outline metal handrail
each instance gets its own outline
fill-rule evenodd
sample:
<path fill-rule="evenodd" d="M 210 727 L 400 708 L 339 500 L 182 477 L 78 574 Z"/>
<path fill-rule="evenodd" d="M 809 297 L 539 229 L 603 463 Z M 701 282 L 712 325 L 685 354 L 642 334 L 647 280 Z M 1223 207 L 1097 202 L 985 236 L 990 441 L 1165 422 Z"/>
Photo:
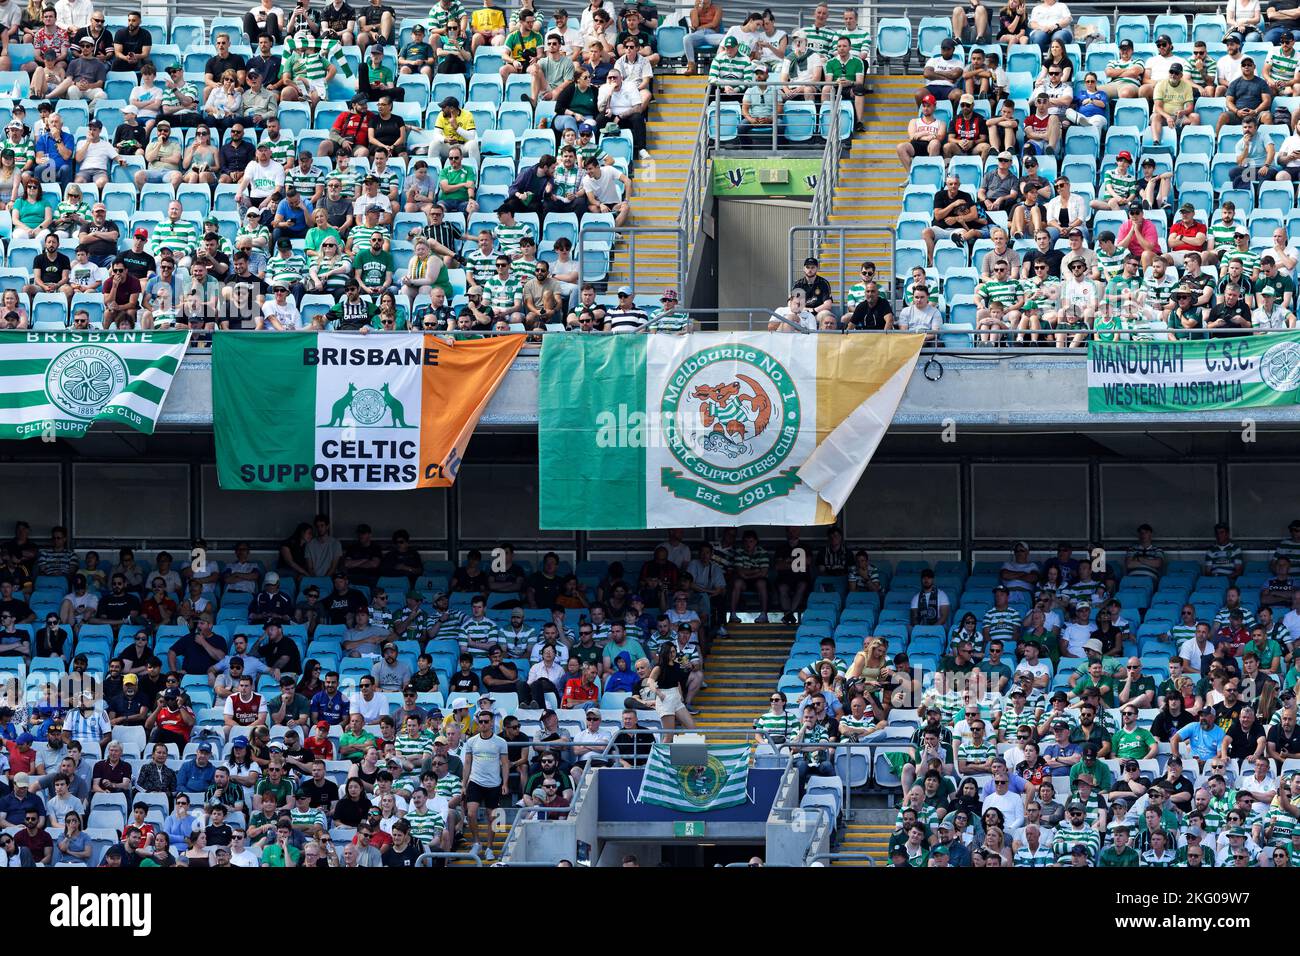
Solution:
<path fill-rule="evenodd" d="M 645 241 L 656 239 L 672 241 L 673 249 L 667 260 L 673 267 L 674 285 L 679 291 L 683 287 L 685 278 L 687 237 L 684 229 L 680 227 L 659 227 L 617 226 L 610 228 L 598 224 L 579 231 L 576 261 L 579 265 L 579 285 L 590 280 L 585 275 L 586 258 L 584 254 L 590 242 L 599 242 L 603 248 L 607 243 L 611 258 L 620 238 L 624 240 L 624 251 L 628 258 L 629 284 L 635 295 L 637 290 L 638 262 L 637 246 L 640 239 L 642 251 L 641 264 L 663 265 L 666 260 L 661 250 L 650 250 L 647 256 Z"/>
<path fill-rule="evenodd" d="M 701 112 L 692 149 L 692 157 L 688 167 L 678 219 L 679 224 L 683 231 L 683 261 L 688 263 L 691 259 L 696 241 L 703 226 L 703 213 L 707 196 L 711 187 L 711 146 L 706 95 L 706 103 Z"/>
<path fill-rule="evenodd" d="M 477 866 L 484 866 L 484 861 L 475 854 L 468 852 L 425 851 L 416 859 L 415 867 L 431 867 L 434 859 L 454 860 L 470 860 Z"/>
<path fill-rule="evenodd" d="M 847 270 L 847 240 L 850 234 L 857 236 L 867 236 L 878 235 L 886 252 L 884 269 L 877 263 L 877 283 L 882 286 L 885 293 L 892 292 L 894 269 L 893 231 L 889 227 L 865 225 L 833 225 L 825 223 L 825 216 L 819 221 L 810 216 L 810 225 L 790 227 L 788 235 L 787 274 L 787 286 L 791 288 L 806 256 L 821 258 L 823 241 L 815 237 L 830 235 L 837 237 L 839 257 L 838 289 L 846 294 L 849 287 Z M 798 236 L 810 235 L 805 252 L 799 253 Z"/>
<path fill-rule="evenodd" d="M 860 852 L 828 852 L 814 854 L 807 858 L 806 863 L 811 864 L 817 862 L 833 862 L 839 860 L 860 860 L 868 862 L 872 866 L 877 865 L 873 856 L 869 854 Z"/>

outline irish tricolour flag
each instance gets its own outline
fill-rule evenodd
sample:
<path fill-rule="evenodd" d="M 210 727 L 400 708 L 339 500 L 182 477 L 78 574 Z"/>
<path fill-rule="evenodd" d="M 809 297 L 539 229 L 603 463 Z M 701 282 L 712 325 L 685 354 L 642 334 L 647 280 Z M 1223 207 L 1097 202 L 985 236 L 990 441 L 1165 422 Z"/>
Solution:
<path fill-rule="evenodd" d="M 540 524 L 545 529 L 627 529 L 685 527 L 727 524 L 829 524 L 844 505 L 888 427 L 909 380 L 925 337 L 918 335 L 814 335 L 758 333 L 703 333 L 690 335 L 548 336 L 543 347 L 539 388 Z"/>
<path fill-rule="evenodd" d="M 452 485 L 476 422 L 525 341 L 523 334 L 458 341 L 424 334 L 292 333 L 216 333 L 213 348 L 213 408 L 219 482 L 223 488 L 239 490 L 363 489 L 390 490 Z"/>

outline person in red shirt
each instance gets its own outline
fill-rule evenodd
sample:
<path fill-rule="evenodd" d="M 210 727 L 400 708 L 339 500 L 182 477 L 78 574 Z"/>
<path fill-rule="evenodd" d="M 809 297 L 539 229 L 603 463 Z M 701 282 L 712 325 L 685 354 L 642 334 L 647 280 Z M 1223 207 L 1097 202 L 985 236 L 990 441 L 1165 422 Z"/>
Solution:
<path fill-rule="evenodd" d="M 328 735 L 330 726 L 327 721 L 319 721 L 315 726 L 313 734 L 306 739 L 303 746 L 317 759 L 327 761 L 332 760 L 334 752 L 333 744 Z"/>
<path fill-rule="evenodd" d="M 133 820 L 126 826 L 135 828 L 140 834 L 139 845 L 152 845 L 155 829 L 153 825 L 146 822 L 146 817 L 149 807 L 148 803 L 138 802 L 133 805 Z M 123 842 L 125 840 L 125 829 L 122 835 Z"/>
<path fill-rule="evenodd" d="M 1249 633 L 1244 626 L 1242 611 L 1234 608 L 1229 614 L 1228 621 L 1218 631 L 1216 635 L 1217 639 L 1226 643 L 1231 655 L 1235 657 L 1242 646 L 1249 641 Z"/>
<path fill-rule="evenodd" d="M 595 682 L 596 664 L 589 663 L 583 665 L 581 676 L 566 681 L 561 708 L 580 708 L 598 703 L 600 694 L 599 685 Z"/>
<path fill-rule="evenodd" d="M 349 102 L 350 109 L 346 112 L 340 113 L 332 125 L 328 139 L 320 144 L 317 151 L 320 156 L 332 156 L 337 151 L 353 157 L 364 157 L 368 155 L 368 150 L 363 144 L 367 143 L 370 117 L 367 108 L 367 101 L 364 96 L 358 96 Z"/>
<path fill-rule="evenodd" d="M 178 608 L 176 601 L 167 594 L 165 578 L 155 577 L 152 583 L 151 595 L 142 602 L 141 612 L 153 625 L 163 625 L 170 624 L 175 621 Z"/>
<path fill-rule="evenodd" d="M 1169 228 L 1169 255 L 1175 265 L 1182 266 L 1187 252 L 1196 252 L 1204 256 L 1208 241 L 1207 227 L 1195 219 L 1195 208 L 1189 203 L 1185 203 L 1179 208 L 1180 219 Z"/>

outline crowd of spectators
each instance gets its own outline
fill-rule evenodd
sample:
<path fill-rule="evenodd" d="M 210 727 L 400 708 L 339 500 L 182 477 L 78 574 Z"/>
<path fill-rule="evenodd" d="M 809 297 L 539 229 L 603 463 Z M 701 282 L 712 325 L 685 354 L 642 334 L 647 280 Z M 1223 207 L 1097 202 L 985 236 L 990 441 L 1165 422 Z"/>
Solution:
<path fill-rule="evenodd" d="M 1031 560 L 1028 542 L 1016 542 L 1010 559 L 979 577 L 924 569 L 918 587 L 885 574 L 866 551 L 855 552 L 848 566 L 821 566 L 783 682 L 753 726 L 761 742 L 793 753 L 801 782 L 845 772 L 847 754 L 836 755 L 832 743 L 876 743 L 876 781 L 894 780 L 903 797 L 889 851 L 893 866 L 1300 866 L 1300 740 L 1295 692 L 1300 670 L 1300 584 L 1290 570 L 1300 551 L 1299 519 L 1254 572 L 1222 523 L 1200 562 L 1172 562 L 1145 523 L 1120 560 L 1109 565 L 1063 541 L 1047 560 Z M 822 590 L 844 596 L 844 616 L 830 633 L 840 602 L 815 600 Z M 861 633 L 861 649 L 850 657 L 846 644 Z M 841 547 L 834 535 L 821 555 Z"/>
<path fill-rule="evenodd" d="M 364 524 L 346 544 L 333 537 L 328 517 L 320 514 L 285 539 L 270 562 L 255 560 L 247 543 L 237 542 L 229 562 L 208 557 L 206 541 L 195 540 L 189 563 L 178 564 L 166 550 L 139 562 L 129 546 L 101 565 L 99 552 L 73 549 L 64 528 L 52 528 L 48 545 L 37 545 L 24 523 L 3 549 L 0 589 L 0 739 L 0 812 L 7 829 L 0 866 L 71 863 L 180 866 L 412 865 L 422 852 L 462 852 L 492 860 L 492 830 L 507 805 L 561 815 L 587 766 L 642 766 L 654 739 L 643 728 L 693 728 L 694 698 L 704 684 L 703 656 L 723 614 L 729 572 L 708 543 L 694 554 L 675 531 L 633 575 L 616 562 L 581 580 L 548 552 L 534 571 L 504 542 L 487 559 L 470 549 L 459 567 L 424 560 L 401 529 L 383 547 Z"/>
<path fill-rule="evenodd" d="M 385 331 L 412 328 L 478 334 L 547 326 L 579 328 L 603 286 L 587 299 L 577 256 L 579 231 L 605 228 L 594 254 L 609 254 L 611 226 L 623 226 L 630 212 L 632 162 L 647 158 L 644 117 L 653 97 L 658 11 L 653 3 L 594 3 L 571 23 L 564 9 L 542 13 L 526 2 L 508 14 L 488 0 L 470 13 L 456 0 L 436 0 L 423 23 L 399 22 L 393 8 L 380 0 L 354 7 L 344 0 L 297 2 L 289 12 L 263 1 L 242 17 L 242 31 L 224 21 L 211 27 L 179 15 L 170 25 L 130 12 L 115 31 L 103 11 L 82 2 L 23 6 L 15 0 L 0 7 L 0 65 L 20 77 L 0 156 L 0 204 L 14 219 L 10 264 L 33 266 L 0 317 L 5 328 L 155 328 Z"/>
<path fill-rule="evenodd" d="M 970 333 L 977 344 L 1031 344 L 1078 347 L 1088 341 L 1181 341 L 1212 336 L 1241 336 L 1295 328 L 1295 180 L 1300 172 L 1299 74 L 1290 9 L 1230 3 L 1224 19 L 1198 15 L 1192 28 L 1178 14 L 1158 18 L 1154 30 L 1144 16 L 1118 16 L 1113 44 L 1109 18 L 1075 18 L 1061 0 L 1027 4 L 1011 0 L 996 14 L 981 2 L 953 11 L 952 32 L 923 63 L 923 84 L 915 93 L 919 110 L 896 151 L 908 176 L 895 247 L 903 301 L 912 302 L 914 265 L 927 272 L 931 304 L 938 291 L 940 318 Z"/>

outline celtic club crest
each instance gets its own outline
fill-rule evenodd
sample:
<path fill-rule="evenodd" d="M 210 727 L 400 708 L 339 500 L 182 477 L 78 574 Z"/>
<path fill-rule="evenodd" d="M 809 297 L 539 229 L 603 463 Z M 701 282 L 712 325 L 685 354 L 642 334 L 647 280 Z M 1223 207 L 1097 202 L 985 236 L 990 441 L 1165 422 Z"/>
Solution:
<path fill-rule="evenodd" d="M 367 388 L 358 389 L 354 384 L 349 384 L 347 391 L 332 406 L 330 420 L 317 427 L 342 427 L 349 423 L 345 420 L 350 418 L 352 424 L 358 427 L 379 427 L 414 428 L 418 426 L 406 423 L 404 404 L 392 394 L 387 383 L 378 390 Z M 391 423 L 384 424 L 385 416 L 391 416 Z"/>
<path fill-rule="evenodd" d="M 787 495 L 799 482 L 793 468 L 783 468 L 797 441 L 802 418 L 799 393 L 789 372 L 770 353 L 745 345 L 725 345 L 704 350 L 687 357 L 668 377 L 660 405 L 665 443 L 684 470 L 663 468 L 660 481 L 675 496 L 701 504 L 727 514 L 737 515 L 771 498 Z"/>
<path fill-rule="evenodd" d="M 1283 342 L 1269 348 L 1260 359 L 1260 371 L 1263 382 L 1276 392 L 1288 392 L 1300 387 L 1300 344 L 1293 342 Z"/>
<path fill-rule="evenodd" d="M 67 415 L 82 419 L 93 419 L 119 394 L 130 380 L 125 364 L 112 350 L 96 345 L 81 345 L 66 350 L 59 354 L 48 367 L 45 378 L 45 389 L 48 400 Z"/>

